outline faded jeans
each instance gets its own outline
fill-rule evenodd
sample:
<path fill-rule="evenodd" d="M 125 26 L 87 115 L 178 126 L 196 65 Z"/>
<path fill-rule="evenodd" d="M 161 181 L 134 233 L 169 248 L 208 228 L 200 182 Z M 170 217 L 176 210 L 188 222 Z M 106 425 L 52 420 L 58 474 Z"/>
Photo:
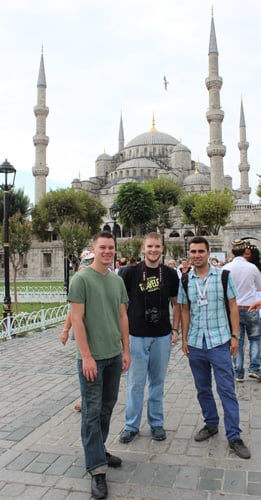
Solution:
<path fill-rule="evenodd" d="M 122 359 L 121 354 L 112 358 L 96 361 L 98 370 L 97 378 L 92 382 L 87 380 L 82 371 L 82 361 L 78 359 L 78 371 L 82 400 L 81 417 L 82 415 L 81 432 L 82 443 L 85 455 L 86 470 L 90 472 L 102 466 L 107 466 L 104 444 L 108 435 L 111 416 L 114 407 L 117 400 L 122 368 Z"/>
<path fill-rule="evenodd" d="M 248 372 L 256 372 L 260 370 L 260 328 L 259 315 L 258 311 L 254 311 L 248 312 L 248 310 L 242 310 L 239 310 L 240 318 L 240 338 L 237 355 L 233 360 L 235 376 L 238 378 L 244 378 L 245 371 L 244 368 L 244 352 L 245 335 L 246 333 L 249 341 L 249 354 L 250 362 Z"/>
<path fill-rule="evenodd" d="M 164 384 L 171 348 L 171 340 L 172 336 L 171 333 L 164 336 L 158 337 L 138 337 L 130 335 L 131 364 L 127 374 L 126 403 L 126 420 L 125 429 L 130 430 L 135 432 L 139 431 L 142 414 L 144 398 L 144 391 L 147 379 L 148 377 L 148 391 L 147 414 L 148 423 L 152 429 L 163 427 L 163 404 Z"/>

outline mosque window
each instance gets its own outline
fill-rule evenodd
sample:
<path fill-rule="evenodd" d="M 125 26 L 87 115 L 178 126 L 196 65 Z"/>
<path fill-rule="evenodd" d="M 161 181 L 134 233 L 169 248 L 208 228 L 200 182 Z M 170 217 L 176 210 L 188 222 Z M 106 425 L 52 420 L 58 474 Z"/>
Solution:
<path fill-rule="evenodd" d="M 139 148 L 136 148 L 136 156 L 140 155 L 139 154 Z"/>
<path fill-rule="evenodd" d="M 47 253 L 43 253 L 43 266 L 44 268 L 48 268 L 51 267 L 52 263 L 52 255 L 53 254 L 45 252 Z"/>
<path fill-rule="evenodd" d="M 148 151 L 146 146 L 144 149 L 144 156 L 147 156 L 147 151 Z"/>
<path fill-rule="evenodd" d="M 126 176 L 129 177 L 129 170 L 126 171 Z"/>
<path fill-rule="evenodd" d="M 130 159 L 131 157 L 131 150 L 129 150 L 129 155 L 128 153 Z"/>
<path fill-rule="evenodd" d="M 135 170 L 133 170 L 133 176 L 136 176 L 137 175 L 137 171 Z"/>
<path fill-rule="evenodd" d="M 120 172 L 120 177 L 124 176 L 123 175 L 122 169 Z"/>
<path fill-rule="evenodd" d="M 153 148 L 153 154 L 155 157 L 157 150 L 156 146 L 155 145 Z"/>
<path fill-rule="evenodd" d="M 141 168 L 140 173 L 142 177 L 144 173 L 144 172 L 143 168 Z"/>
<path fill-rule="evenodd" d="M 149 177 L 151 174 L 151 170 L 149 168 L 147 172 L 148 174 Z"/>

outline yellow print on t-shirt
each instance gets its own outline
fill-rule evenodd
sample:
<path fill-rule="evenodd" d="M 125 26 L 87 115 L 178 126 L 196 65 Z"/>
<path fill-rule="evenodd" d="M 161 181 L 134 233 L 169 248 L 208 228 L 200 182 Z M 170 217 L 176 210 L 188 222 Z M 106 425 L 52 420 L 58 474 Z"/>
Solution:
<path fill-rule="evenodd" d="M 145 283 L 143 282 L 139 284 L 140 289 L 143 293 L 145 291 L 149 292 L 153 292 L 157 290 L 159 290 L 159 285 L 160 285 L 159 281 L 159 277 L 155 276 L 151 276 L 153 277 L 148 277 Z"/>

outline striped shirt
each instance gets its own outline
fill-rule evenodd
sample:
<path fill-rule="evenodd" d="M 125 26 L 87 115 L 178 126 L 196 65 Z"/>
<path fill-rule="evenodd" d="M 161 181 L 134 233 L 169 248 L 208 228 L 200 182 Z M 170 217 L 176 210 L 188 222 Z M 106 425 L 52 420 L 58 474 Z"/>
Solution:
<path fill-rule="evenodd" d="M 211 265 L 210 268 L 204 279 L 197 275 L 193 269 L 188 273 L 188 294 L 190 302 L 190 322 L 188 334 L 188 345 L 201 349 L 203 345 L 203 338 L 205 339 L 207 348 L 210 349 L 218 346 L 224 344 L 229 341 L 231 336 L 226 312 L 223 287 L 221 279 L 221 274 L 222 270 Z M 229 272 L 227 290 L 227 296 L 228 300 L 238 295 L 236 289 Z M 180 281 L 177 302 L 181 304 L 188 304 L 187 295 Z M 200 295 L 205 296 L 206 304 L 199 306 Z"/>

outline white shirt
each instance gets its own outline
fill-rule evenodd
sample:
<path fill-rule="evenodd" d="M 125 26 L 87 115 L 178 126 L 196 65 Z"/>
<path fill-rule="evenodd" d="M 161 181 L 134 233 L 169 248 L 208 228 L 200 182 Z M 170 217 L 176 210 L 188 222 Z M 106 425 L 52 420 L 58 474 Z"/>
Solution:
<path fill-rule="evenodd" d="M 244 257 L 240 256 L 234 258 L 233 261 L 225 265 L 223 268 L 231 271 L 231 275 L 237 289 L 238 295 L 236 299 L 238 306 L 250 306 L 256 299 L 256 292 L 261 290 L 261 274 L 257 267 L 253 263 L 248 262 Z"/>

